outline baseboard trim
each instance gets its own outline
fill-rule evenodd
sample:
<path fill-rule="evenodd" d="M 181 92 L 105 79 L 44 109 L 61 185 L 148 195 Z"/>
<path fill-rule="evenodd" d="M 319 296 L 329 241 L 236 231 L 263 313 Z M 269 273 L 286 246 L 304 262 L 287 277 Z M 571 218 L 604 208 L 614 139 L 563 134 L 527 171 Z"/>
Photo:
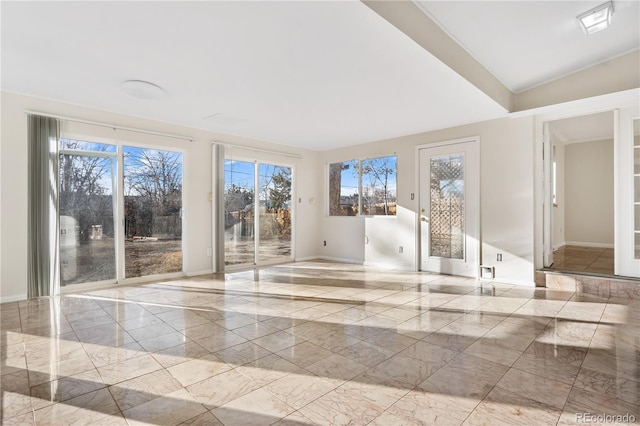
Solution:
<path fill-rule="evenodd" d="M 323 260 L 339 262 L 353 264 L 363 265 L 363 261 L 360 261 L 352 259 L 334 257 L 324 256 L 320 256 L 316 258 L 318 259 L 322 259 Z"/>
<path fill-rule="evenodd" d="M 192 277 L 202 275 L 207 275 L 215 273 L 212 269 L 210 269 L 208 270 L 195 271 L 189 272 L 185 272 L 186 276 L 188 277 Z"/>
<path fill-rule="evenodd" d="M 614 248 L 614 244 L 596 243 L 586 242 L 582 242 L 566 241 L 564 245 L 573 246 L 583 247 L 598 248 Z"/>
<path fill-rule="evenodd" d="M 295 262 L 300 262 L 311 261 L 321 259 L 321 257 L 317 256 L 308 256 L 306 257 L 295 258 L 294 261 Z"/>
<path fill-rule="evenodd" d="M 401 265 L 385 263 L 373 262 L 369 262 L 365 261 L 362 265 L 377 267 L 387 269 L 392 269 L 404 271 L 413 272 L 416 270 L 413 266 Z"/>
<path fill-rule="evenodd" d="M 19 301 L 27 300 L 27 294 L 20 294 L 20 295 L 1 297 L 0 298 L 0 303 L 7 303 Z"/>

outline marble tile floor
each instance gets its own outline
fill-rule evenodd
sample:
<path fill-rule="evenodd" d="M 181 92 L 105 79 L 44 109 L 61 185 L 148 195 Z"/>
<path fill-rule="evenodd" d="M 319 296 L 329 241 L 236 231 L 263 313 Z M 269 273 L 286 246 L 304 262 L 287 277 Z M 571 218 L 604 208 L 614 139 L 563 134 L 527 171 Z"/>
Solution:
<path fill-rule="evenodd" d="M 253 271 L 203 276 L 132 286 L 125 286 L 0 305 L 1 395 L 1 424 L 78 425 L 273 425 L 460 425 L 520 425 L 582 424 L 587 415 L 607 415 L 609 420 L 640 422 L 640 301 L 497 283 L 480 283 L 465 278 L 318 261 L 280 265 Z"/>

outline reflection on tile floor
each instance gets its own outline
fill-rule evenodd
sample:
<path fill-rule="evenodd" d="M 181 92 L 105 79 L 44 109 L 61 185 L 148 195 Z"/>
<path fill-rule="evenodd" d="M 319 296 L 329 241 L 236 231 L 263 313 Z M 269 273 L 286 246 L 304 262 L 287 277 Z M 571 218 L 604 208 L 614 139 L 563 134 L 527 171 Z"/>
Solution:
<path fill-rule="evenodd" d="M 585 247 L 566 245 L 554 250 L 554 263 L 549 269 L 553 270 L 577 272 L 584 272 L 594 274 L 612 276 L 614 275 L 614 248 Z"/>
<path fill-rule="evenodd" d="M 373 425 L 452 424 L 583 424 L 586 413 L 640 420 L 640 301 L 581 295 L 575 293 L 494 283 L 481 286 L 469 279 L 318 261 L 275 266 L 256 271 L 222 274 L 116 288 L 1 305 L 1 424 L 69 424 L 312 425 L 369 424 Z"/>

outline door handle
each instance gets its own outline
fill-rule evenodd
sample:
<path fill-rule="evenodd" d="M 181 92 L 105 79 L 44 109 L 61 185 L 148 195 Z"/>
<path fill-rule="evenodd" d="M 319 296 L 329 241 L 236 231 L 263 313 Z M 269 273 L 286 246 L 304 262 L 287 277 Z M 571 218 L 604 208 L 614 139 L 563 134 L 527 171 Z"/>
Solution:
<path fill-rule="evenodd" d="M 425 222 L 427 222 L 427 218 L 426 217 L 422 217 L 421 216 L 420 221 Z"/>

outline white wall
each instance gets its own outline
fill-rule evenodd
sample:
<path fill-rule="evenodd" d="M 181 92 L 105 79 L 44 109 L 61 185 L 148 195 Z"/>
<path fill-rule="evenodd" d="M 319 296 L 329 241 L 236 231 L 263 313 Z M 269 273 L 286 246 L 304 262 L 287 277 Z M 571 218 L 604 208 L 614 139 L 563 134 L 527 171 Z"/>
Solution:
<path fill-rule="evenodd" d="M 347 258 L 354 261 L 393 266 L 408 269 L 416 269 L 416 219 L 418 191 L 416 184 L 416 146 L 425 144 L 476 136 L 480 136 L 480 175 L 482 264 L 496 266 L 496 280 L 533 285 L 534 222 L 533 217 L 534 196 L 533 169 L 533 138 L 534 126 L 532 117 L 495 120 L 324 152 L 320 156 L 325 168 L 330 163 L 353 159 L 398 154 L 398 217 L 392 218 L 327 217 L 325 206 L 322 211 L 319 240 L 327 240 L 327 246 L 320 250 L 321 255 L 331 258 Z M 503 262 L 496 262 L 496 253 L 503 253 Z M 404 253 L 398 253 L 399 245 L 404 247 Z M 326 194 L 323 198 L 323 207 L 327 200 Z M 411 201 L 411 193 L 417 194 Z"/>
<path fill-rule="evenodd" d="M 211 140 L 301 154 L 302 160 L 292 160 L 296 171 L 296 255 L 298 259 L 318 256 L 409 269 L 416 269 L 417 188 L 416 183 L 416 146 L 431 143 L 476 136 L 480 138 L 481 181 L 481 264 L 496 266 L 496 280 L 533 285 L 534 222 L 533 217 L 533 117 L 510 118 L 478 123 L 324 152 L 307 151 L 156 122 L 44 100 L 9 94 L 2 94 L 2 188 L 1 201 L 3 208 L 1 222 L 1 296 L 4 301 L 26 297 L 27 136 L 26 116 L 24 112 L 28 109 L 156 131 L 194 136 L 194 142 L 148 140 L 147 135 L 127 136 L 138 142 L 182 149 L 185 155 L 184 202 L 186 209 L 184 268 L 186 273 L 198 273 L 210 270 L 212 258 L 206 256 L 206 249 L 211 246 L 211 203 L 207 200 L 211 190 Z M 398 158 L 398 216 L 392 218 L 330 217 L 326 216 L 326 164 L 349 159 L 390 155 L 395 153 Z M 496 253 L 503 253 L 503 262 L 496 262 Z M 398 246 L 403 246 L 403 253 L 398 252 Z M 416 194 L 415 200 L 411 200 L 411 192 Z"/>
<path fill-rule="evenodd" d="M 552 146 L 555 150 L 556 174 L 556 206 L 554 206 L 552 213 L 553 238 L 552 242 L 554 250 L 565 245 L 565 231 L 566 227 L 565 222 L 566 196 L 565 198 L 565 146 L 563 142 L 557 139 L 552 137 Z"/>
<path fill-rule="evenodd" d="M 6 93 L 2 93 L 1 106 L 1 144 L 0 173 L 2 214 L 0 222 L 0 299 L 4 301 L 25 299 L 27 292 L 27 127 L 26 110 L 34 110 L 48 113 L 142 129 L 190 136 L 196 139 L 192 142 L 163 138 L 136 133 L 124 132 L 89 126 L 74 125 L 76 132 L 86 132 L 88 137 L 116 138 L 131 143 L 169 149 L 178 149 L 184 152 L 183 203 L 185 210 L 183 235 L 184 243 L 184 270 L 188 275 L 211 271 L 213 258 L 206 255 L 207 248 L 214 247 L 211 240 L 211 202 L 207 199 L 211 189 L 211 141 L 216 141 L 302 155 L 302 159 L 285 159 L 295 167 L 296 179 L 296 198 L 301 198 L 302 202 L 296 204 L 297 213 L 295 236 L 296 256 L 300 258 L 317 256 L 317 227 L 308 225 L 317 223 L 318 206 L 309 202 L 310 198 L 321 199 L 318 188 L 316 152 L 299 149 L 157 122 L 40 99 Z M 259 159 L 275 157 L 254 153 Z"/>
<path fill-rule="evenodd" d="M 600 141 L 568 144 L 565 149 L 565 172 L 566 208 L 565 212 L 566 238 L 567 244 L 603 246 L 613 247 L 614 241 L 614 196 L 613 192 L 614 180 L 613 140 Z"/>

